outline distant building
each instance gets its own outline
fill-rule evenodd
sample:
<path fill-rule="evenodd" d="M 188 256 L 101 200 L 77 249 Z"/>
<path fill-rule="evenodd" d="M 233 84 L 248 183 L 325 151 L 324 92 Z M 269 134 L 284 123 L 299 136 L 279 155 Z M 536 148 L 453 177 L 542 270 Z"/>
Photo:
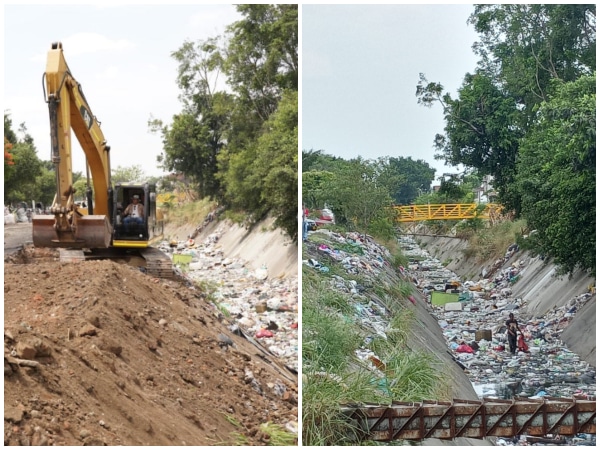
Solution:
<path fill-rule="evenodd" d="M 496 201 L 497 197 L 497 193 L 493 186 L 493 177 L 490 175 L 485 175 L 483 180 L 479 187 L 473 190 L 475 201 L 478 203 L 492 203 Z"/>

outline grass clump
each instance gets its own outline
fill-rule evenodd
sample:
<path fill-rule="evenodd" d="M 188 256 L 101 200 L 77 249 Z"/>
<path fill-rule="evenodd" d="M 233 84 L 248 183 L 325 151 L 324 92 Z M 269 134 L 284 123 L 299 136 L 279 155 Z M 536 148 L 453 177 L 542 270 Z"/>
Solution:
<path fill-rule="evenodd" d="M 341 377 L 326 373 L 307 373 L 303 379 L 302 398 L 302 430 L 303 444 L 308 446 L 317 445 L 323 446 L 355 443 L 360 440 L 361 432 L 357 425 L 350 422 L 342 411 L 342 405 L 360 402 L 386 403 L 386 399 L 377 388 L 377 383 L 373 375 L 366 371 L 360 371 Z"/>
<path fill-rule="evenodd" d="M 208 214 L 216 208 L 216 203 L 207 199 L 204 199 L 191 202 L 182 202 L 176 205 L 166 208 L 165 214 L 165 218 L 168 222 L 178 226 L 189 224 L 201 223 Z M 160 206 L 164 209 L 166 204 Z"/>
<path fill-rule="evenodd" d="M 346 317 L 340 314 L 329 311 L 306 299 L 303 294 L 302 319 L 303 324 L 302 331 L 302 350 L 303 366 L 307 369 L 331 371 L 335 373 L 339 373 L 345 370 L 355 349 L 359 348 L 364 339 L 350 317 Z"/>
<path fill-rule="evenodd" d="M 267 423 L 262 423 L 259 427 L 260 432 L 264 434 L 267 438 L 265 439 L 268 443 L 269 446 L 288 446 L 297 445 L 297 436 L 293 433 L 287 430 L 281 425 L 270 422 L 265 422 Z"/>
<path fill-rule="evenodd" d="M 402 401 L 419 401 L 432 398 L 438 390 L 442 380 L 442 372 L 435 367 L 436 362 L 432 355 L 420 352 L 400 351 L 390 355 L 386 364 L 386 378 L 388 381 L 388 388 L 391 398 Z"/>
<path fill-rule="evenodd" d="M 505 221 L 490 227 L 478 231 L 469 241 L 469 248 L 464 251 L 465 257 L 476 257 L 478 262 L 483 262 L 487 260 L 500 258 L 504 256 L 506 250 L 511 244 L 515 243 L 526 223 L 522 220 L 517 222 Z"/>

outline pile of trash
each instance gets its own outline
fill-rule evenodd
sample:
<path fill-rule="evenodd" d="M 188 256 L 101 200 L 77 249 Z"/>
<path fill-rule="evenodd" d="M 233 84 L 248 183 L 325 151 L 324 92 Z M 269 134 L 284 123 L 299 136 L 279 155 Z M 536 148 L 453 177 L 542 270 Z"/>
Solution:
<path fill-rule="evenodd" d="M 555 308 L 542 317 L 527 317 L 518 313 L 525 305 L 522 299 L 512 297 L 511 285 L 522 275 L 523 262 L 519 261 L 504 269 L 497 271 L 495 277 L 474 282 L 470 281 L 461 282 L 455 274 L 442 266 L 441 262 L 420 248 L 411 237 L 405 236 L 400 240 L 404 253 L 413 261 L 407 269 L 416 285 L 424 293 L 433 316 L 437 319 L 456 362 L 464 369 L 480 397 L 513 398 L 517 396 L 533 398 L 552 397 L 575 397 L 595 400 L 595 369 L 569 350 L 560 339 L 561 334 L 577 311 L 593 296 L 588 292 L 572 298 L 564 307 Z M 514 356 L 509 352 L 505 323 L 511 311 L 517 316 L 523 339 L 518 352 Z"/>
<path fill-rule="evenodd" d="M 374 280 L 383 270 L 385 265 L 390 266 L 386 259 L 391 255 L 388 249 L 372 240 L 369 236 L 353 232 L 345 233 L 344 235 L 324 229 L 320 229 L 314 232 L 325 235 L 330 244 L 323 243 L 318 245 L 318 251 L 323 256 L 322 260 L 331 259 L 341 264 L 348 274 L 356 275 L 360 274 L 370 280 Z M 321 262 L 313 258 L 303 261 L 303 264 L 313 267 L 323 272 L 330 272 L 326 262 Z"/>
<path fill-rule="evenodd" d="M 220 232 L 216 231 L 210 235 L 201 243 L 191 238 L 185 241 L 163 241 L 158 247 L 172 258 L 174 265 L 181 275 L 192 282 L 205 288 L 210 294 L 210 299 L 224 315 L 234 320 L 237 328 L 246 336 L 257 340 L 263 347 L 293 370 L 298 371 L 298 278 L 294 277 L 269 279 L 267 266 L 262 266 L 256 269 L 249 268 L 248 262 L 242 259 L 233 259 L 225 257 L 219 244 Z"/>
<path fill-rule="evenodd" d="M 346 302 L 351 306 L 352 316 L 345 319 L 360 324 L 362 329 L 366 330 L 367 335 L 361 347 L 356 349 L 354 353 L 356 357 L 372 370 L 375 375 L 382 376 L 380 356 L 368 347 L 375 337 L 387 338 L 387 334 L 390 324 L 390 313 L 377 297 L 367 294 L 367 290 L 371 289 L 376 284 L 382 283 L 386 276 L 386 272 L 396 273 L 394 268 L 390 264 L 391 255 L 388 249 L 374 241 L 370 236 L 353 232 L 348 232 L 343 234 L 324 229 L 319 229 L 308 234 L 320 235 L 318 239 L 310 239 L 311 257 L 301 262 L 317 271 L 328 273 L 332 264 L 339 264 L 348 276 L 361 279 L 361 283 L 333 273 L 328 279 L 329 286 L 332 291 L 344 295 Z M 323 241 L 328 243 L 315 243 Z"/>

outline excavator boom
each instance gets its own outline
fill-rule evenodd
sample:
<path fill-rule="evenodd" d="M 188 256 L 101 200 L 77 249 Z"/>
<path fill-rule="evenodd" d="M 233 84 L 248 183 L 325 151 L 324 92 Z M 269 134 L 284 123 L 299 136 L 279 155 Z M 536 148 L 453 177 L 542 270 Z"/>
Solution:
<path fill-rule="evenodd" d="M 56 190 L 54 202 L 50 208 L 51 216 L 37 215 L 33 217 L 33 244 L 39 247 L 89 248 L 106 248 L 110 246 L 112 233 L 110 210 L 112 191 L 110 177 L 110 148 L 106 143 L 98 121 L 92 113 L 79 84 L 71 73 L 64 57 L 61 43 L 53 43 L 48 53 L 46 69 L 44 76 L 46 99 L 49 109 L 51 133 L 51 153 L 56 175 Z M 72 152 L 71 131 L 75 134 L 85 154 L 87 163 L 93 180 L 95 200 L 88 211 L 93 213 L 86 214 L 75 204 L 72 171 Z"/>

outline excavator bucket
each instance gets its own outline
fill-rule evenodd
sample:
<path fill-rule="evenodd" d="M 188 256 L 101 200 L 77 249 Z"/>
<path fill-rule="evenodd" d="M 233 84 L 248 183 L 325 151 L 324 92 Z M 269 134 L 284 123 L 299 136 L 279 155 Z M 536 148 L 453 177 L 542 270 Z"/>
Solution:
<path fill-rule="evenodd" d="M 37 247 L 66 248 L 109 248 L 111 240 L 111 227 L 107 216 L 103 215 L 87 215 L 78 218 L 76 226 L 74 230 L 62 231 L 57 229 L 55 217 L 51 215 L 35 215 L 32 220 L 33 236 L 33 244 Z"/>

